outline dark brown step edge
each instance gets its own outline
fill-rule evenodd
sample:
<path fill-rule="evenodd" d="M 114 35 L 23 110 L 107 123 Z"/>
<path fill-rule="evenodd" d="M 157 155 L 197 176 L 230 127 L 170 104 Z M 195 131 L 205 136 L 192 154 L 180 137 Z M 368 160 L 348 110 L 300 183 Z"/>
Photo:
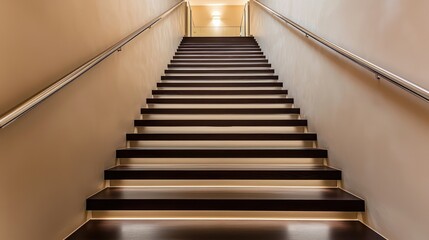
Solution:
<path fill-rule="evenodd" d="M 227 74 L 231 73 L 236 74 L 253 74 L 264 73 L 268 74 L 271 73 L 275 73 L 274 69 L 223 69 L 203 70 L 199 69 L 187 70 L 178 69 L 176 70 L 165 70 L 165 74 L 207 74 L 211 73 L 220 74 L 222 73 Z"/>
<path fill-rule="evenodd" d="M 217 42 L 183 42 L 179 44 L 180 47 L 189 46 L 204 46 L 202 45 L 211 46 L 259 46 L 259 45 L 256 41 L 252 41 L 234 42 L 224 42 L 221 41 Z"/>
<path fill-rule="evenodd" d="M 187 133 L 183 134 L 179 133 L 175 134 L 159 133 L 134 133 L 126 135 L 126 140 L 129 141 L 317 141 L 317 134 L 313 133 L 280 133 L 276 134 L 270 133 L 199 133 L 201 134 Z"/>
<path fill-rule="evenodd" d="M 120 166 L 105 170 L 104 174 L 105 180 L 342 180 L 341 172 L 342 171 L 326 167 L 314 168 L 297 168 L 263 169 L 190 169 L 144 169 L 144 167 L 122 167 Z"/>
<path fill-rule="evenodd" d="M 187 76 L 161 76 L 161 80 L 277 80 L 279 79 L 278 75 L 226 75 L 212 76 L 202 75 L 198 76 L 191 75 Z"/>
<path fill-rule="evenodd" d="M 202 51 L 211 52 L 219 52 L 217 51 L 224 52 L 230 52 L 251 51 L 256 51 L 260 52 L 262 50 L 259 48 L 237 48 L 233 47 L 225 48 L 204 48 L 206 47 L 195 48 L 179 47 L 177 50 L 177 52 L 198 52 Z"/>
<path fill-rule="evenodd" d="M 168 68 L 241 68 L 239 67 L 248 68 L 268 67 L 271 67 L 271 64 L 265 63 L 245 64 L 198 64 L 188 64 L 190 63 L 185 64 L 181 64 L 175 63 L 177 64 L 168 64 Z"/>
<path fill-rule="evenodd" d="M 154 95 L 287 95 L 289 91 L 285 90 L 153 90 L 152 93 Z"/>
<path fill-rule="evenodd" d="M 288 120 L 135 120 L 134 123 L 136 127 L 148 127 L 152 126 L 165 127 L 185 127 L 210 126 L 214 127 L 237 126 L 244 126 L 265 127 L 275 127 L 273 126 L 281 127 L 306 127 L 309 121 L 301 119 L 296 120 L 292 120 L 286 119 Z"/>
<path fill-rule="evenodd" d="M 250 149 L 246 148 L 240 149 L 203 149 L 199 148 L 193 149 L 185 149 L 181 148 L 175 149 L 160 148 L 162 149 L 140 148 L 130 148 L 126 149 L 120 149 L 116 151 L 116 157 L 119 158 L 327 158 L 328 156 L 327 150 L 323 149 L 309 148 L 298 148 L 294 149 L 290 148 L 281 149 L 277 148 L 271 149 Z"/>
<path fill-rule="evenodd" d="M 182 39 L 181 43 L 218 43 L 220 42 L 229 44 L 230 43 L 241 43 L 256 42 L 255 38 L 251 37 L 186 37 Z"/>
<path fill-rule="evenodd" d="M 149 104 L 294 104 L 294 98 L 196 98 L 192 99 L 186 98 L 148 98 L 146 102 Z"/>
<path fill-rule="evenodd" d="M 300 108 L 145 108 L 141 110 L 141 114 L 189 114 L 193 115 L 204 114 L 214 114 L 218 115 L 225 114 L 233 114 L 231 115 L 238 114 L 254 115 L 265 114 L 300 114 Z"/>
<path fill-rule="evenodd" d="M 186 87 L 237 87 L 283 87 L 283 83 L 281 82 L 253 82 L 233 83 L 188 83 L 190 82 L 182 83 L 167 83 L 163 82 L 161 83 L 157 83 L 157 87 L 181 87 L 179 88 Z"/>
<path fill-rule="evenodd" d="M 183 55 L 179 55 L 177 56 L 173 56 L 173 59 L 265 59 L 267 58 L 263 55 L 223 55 L 219 56 L 215 55 L 212 56 L 208 55 L 201 55 L 189 56 Z"/>
<path fill-rule="evenodd" d="M 246 48 L 252 48 L 261 49 L 261 47 L 256 43 L 241 43 L 235 44 L 217 43 L 184 43 L 179 45 L 178 49 L 181 48 L 210 48 L 208 49 L 215 48 L 220 48 L 224 49 L 235 48 L 239 49 Z"/>
<path fill-rule="evenodd" d="M 216 239 L 229 240 L 239 240 L 243 239 L 250 240 L 286 240 L 285 236 L 294 236 L 293 240 L 304 240 L 315 239 L 315 236 L 325 236 L 329 233 L 329 240 L 386 240 L 384 238 L 360 222 L 355 220 L 351 221 L 332 221 L 314 220 L 310 221 L 306 220 L 302 221 L 296 220 L 272 221 L 265 220 L 251 221 L 244 221 L 224 220 L 220 221 L 184 220 L 124 220 L 91 220 L 86 223 L 70 236 L 66 240 L 132 240 L 128 237 L 133 235 L 134 239 L 147 240 L 148 233 L 146 229 L 153 229 L 152 234 L 150 239 L 165 239 L 165 234 L 176 237 L 174 239 L 187 240 Z"/>
<path fill-rule="evenodd" d="M 215 42 L 219 41 L 232 42 L 254 41 L 256 41 L 254 37 L 243 37 L 235 36 L 209 37 L 196 37 L 192 36 L 194 37 L 183 37 L 182 41 L 180 42 Z"/>
<path fill-rule="evenodd" d="M 268 198 L 270 197 L 249 199 L 243 198 L 210 198 L 210 191 L 206 197 L 198 197 L 192 198 L 193 194 L 186 198 L 182 197 L 188 192 L 182 191 L 172 192 L 171 190 L 168 195 L 162 198 L 162 194 L 156 193 L 150 199 L 152 192 L 141 189 L 138 190 L 125 188 L 107 188 L 86 200 L 87 210 L 131 210 L 156 210 L 161 211 L 166 210 L 177 211 L 181 210 L 232 211 L 313 211 L 336 212 L 365 212 L 365 202 L 361 199 L 355 197 L 339 189 L 328 189 L 306 190 L 309 192 L 314 191 L 313 198 L 304 197 L 300 198 L 295 196 L 300 194 L 300 189 L 284 194 L 282 198 Z M 127 198 L 128 191 L 134 195 L 133 199 Z M 178 194 L 176 198 L 174 194 Z"/>
<path fill-rule="evenodd" d="M 250 63 L 267 63 L 269 62 L 268 59 L 241 59 L 243 60 L 238 59 L 234 60 L 235 59 L 216 60 L 212 60 L 208 59 L 204 60 L 193 60 L 181 59 L 177 60 L 171 60 L 171 63 L 174 64 L 182 64 L 187 63 L 185 64 L 194 63 L 210 64 L 219 63 L 241 63 L 245 64 Z"/>
<path fill-rule="evenodd" d="M 252 44 L 258 44 L 256 40 L 254 39 L 185 39 L 181 41 L 180 45 L 193 44 L 226 44 L 224 45 L 237 44 L 247 45 Z"/>
<path fill-rule="evenodd" d="M 239 51 L 231 52 L 225 51 L 221 52 L 215 51 L 192 51 L 188 52 L 182 51 L 180 51 L 175 53 L 176 56 L 187 55 L 263 55 L 263 52 L 259 51 Z"/>

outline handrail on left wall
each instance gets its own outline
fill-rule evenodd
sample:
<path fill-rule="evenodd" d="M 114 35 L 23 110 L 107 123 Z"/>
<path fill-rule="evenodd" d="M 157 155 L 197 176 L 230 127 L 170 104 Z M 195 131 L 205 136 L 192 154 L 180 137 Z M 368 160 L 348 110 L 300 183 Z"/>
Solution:
<path fill-rule="evenodd" d="M 123 46 L 127 44 L 141 34 L 155 25 L 170 14 L 187 1 L 183 0 L 159 16 L 149 22 L 115 44 L 71 72 L 65 76 L 32 96 L 9 110 L 0 116 L 0 128 L 4 128 L 20 117 L 54 94 L 65 87 L 67 85 L 75 80 L 117 51 L 120 51 Z"/>

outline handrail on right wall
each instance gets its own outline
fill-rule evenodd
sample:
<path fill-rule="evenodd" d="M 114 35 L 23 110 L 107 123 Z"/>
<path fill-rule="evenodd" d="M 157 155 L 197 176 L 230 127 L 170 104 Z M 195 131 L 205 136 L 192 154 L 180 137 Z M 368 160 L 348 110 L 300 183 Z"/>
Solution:
<path fill-rule="evenodd" d="M 272 15 L 295 28 L 304 34 L 307 38 L 311 38 L 349 59 L 363 67 L 375 73 L 378 79 L 383 78 L 405 90 L 419 97 L 424 100 L 429 102 L 429 90 L 426 89 L 416 84 L 393 73 L 377 65 L 356 55 L 345 49 L 313 33 L 307 29 L 268 7 L 257 0 L 253 0 L 256 4 L 265 10 Z"/>

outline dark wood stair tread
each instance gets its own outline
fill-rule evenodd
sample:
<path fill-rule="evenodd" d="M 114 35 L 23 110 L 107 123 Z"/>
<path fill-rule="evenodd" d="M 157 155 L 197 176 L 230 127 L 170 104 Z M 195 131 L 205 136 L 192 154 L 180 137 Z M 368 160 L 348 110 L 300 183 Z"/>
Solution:
<path fill-rule="evenodd" d="M 109 187 L 87 199 L 87 210 L 206 210 L 213 211 L 217 210 L 230 211 L 328 211 L 351 212 L 359 212 L 365 210 L 365 204 L 363 200 L 352 195 L 338 188 L 293 188 L 271 187 L 258 188 L 250 187 L 213 187 L 209 188 L 205 187 L 183 187 L 179 188 L 171 187 Z"/>
<path fill-rule="evenodd" d="M 300 108 L 143 108 L 141 110 L 141 114 L 300 114 Z"/>
<path fill-rule="evenodd" d="M 154 95 L 280 95 L 287 95 L 289 91 L 285 90 L 153 90 L 152 93 Z"/>
<path fill-rule="evenodd" d="M 174 58 L 172 59 L 265 59 L 267 58 L 263 55 L 200 55 L 195 56 L 189 55 L 191 56 L 185 55 L 177 55 L 172 57 Z"/>
<path fill-rule="evenodd" d="M 199 60 L 185 59 L 176 59 L 171 60 L 171 63 L 206 63 L 204 64 L 211 63 L 268 63 L 268 59 L 224 59 L 221 60 L 217 59 L 203 59 Z"/>
<path fill-rule="evenodd" d="M 219 75 L 215 76 L 211 75 L 212 76 L 203 75 L 197 76 L 193 75 L 190 75 L 186 76 L 161 76 L 161 80 L 268 80 L 266 79 L 273 80 L 277 80 L 280 78 L 276 75 Z"/>
<path fill-rule="evenodd" d="M 228 55 L 226 56 L 233 55 L 263 55 L 263 52 L 259 51 L 238 51 L 230 52 L 226 51 L 219 52 L 221 51 L 187 51 L 189 52 L 182 51 L 178 51 L 180 52 L 176 52 L 175 56 L 179 56 L 196 55 Z"/>
<path fill-rule="evenodd" d="M 197 69 L 176 69 L 170 70 L 172 69 L 168 70 L 165 70 L 165 73 L 168 74 L 207 74 L 211 73 L 216 74 L 223 74 L 221 73 L 230 74 L 242 74 L 240 73 L 247 74 L 259 74 L 268 73 L 272 73 L 276 72 L 272 69 L 203 69 L 205 70 Z"/>
<path fill-rule="evenodd" d="M 279 221 L 259 220 L 242 221 L 224 220 L 112 220 L 90 220 L 69 237 L 66 240 L 383 240 L 385 239 L 363 224 L 357 221 L 308 221 L 286 220 Z"/>
<path fill-rule="evenodd" d="M 225 51 L 231 52 L 230 51 L 234 52 L 241 51 L 260 51 L 262 50 L 258 47 L 244 47 L 240 48 L 236 47 L 227 47 L 219 48 L 211 47 L 213 48 L 201 47 L 179 47 L 177 51 L 178 52 L 188 52 L 211 51 L 215 52 L 222 51 L 220 52 Z"/>
<path fill-rule="evenodd" d="M 263 127 L 286 126 L 296 127 L 299 126 L 307 126 L 308 123 L 307 120 L 301 119 L 292 120 L 288 119 L 283 120 L 135 120 L 135 126 L 145 127 L 152 126 L 174 127 L 183 126 L 213 126 L 217 127 L 232 126 L 254 126 Z"/>
<path fill-rule="evenodd" d="M 116 150 L 116 157 L 119 158 L 327 158 L 328 155 L 327 150 L 315 148 L 258 148 L 260 149 L 252 148 L 127 148 L 123 149 Z"/>
<path fill-rule="evenodd" d="M 134 166 L 118 166 L 105 171 L 105 180 L 122 180 L 152 179 L 165 180 L 169 179 L 184 180 L 261 180 L 341 180 L 341 171 L 323 166 L 295 167 L 289 167 L 263 168 L 259 167 L 247 168 L 244 166 L 240 168 L 226 167 L 206 167 L 208 166 L 194 168 L 188 167 L 179 168 L 176 166 L 159 168 L 161 167 L 154 168 Z"/>
<path fill-rule="evenodd" d="M 127 140 L 132 141 L 197 141 L 214 141 L 218 140 L 229 141 L 316 141 L 318 136 L 314 133 L 201 133 L 197 134 L 189 133 L 178 133 L 174 134 L 164 133 L 134 133 L 132 134 L 127 134 Z"/>
<path fill-rule="evenodd" d="M 283 87 L 283 83 L 281 82 L 241 82 L 213 83 L 203 83 L 199 82 L 197 83 L 193 82 L 189 83 L 190 82 L 178 83 L 170 83 L 160 82 L 162 83 L 157 83 L 157 87 L 210 87 Z"/>
<path fill-rule="evenodd" d="M 294 99 L 292 98 L 147 98 L 147 104 L 294 104 Z"/>
<path fill-rule="evenodd" d="M 260 46 L 258 44 L 254 43 L 234 43 L 230 44 L 216 43 L 182 43 L 184 44 L 180 44 L 178 48 L 190 48 L 197 47 L 195 48 L 208 47 L 212 47 L 216 48 L 221 47 L 232 48 L 230 47 L 241 48 L 260 48 Z"/>
<path fill-rule="evenodd" d="M 250 68 L 267 67 L 271 67 L 271 64 L 265 63 L 256 63 L 252 64 L 252 63 L 247 64 L 241 63 L 243 64 L 220 64 L 222 63 L 216 64 L 203 64 L 205 63 L 197 64 L 179 64 L 175 63 L 177 64 L 169 64 L 168 67 L 171 68 Z"/>

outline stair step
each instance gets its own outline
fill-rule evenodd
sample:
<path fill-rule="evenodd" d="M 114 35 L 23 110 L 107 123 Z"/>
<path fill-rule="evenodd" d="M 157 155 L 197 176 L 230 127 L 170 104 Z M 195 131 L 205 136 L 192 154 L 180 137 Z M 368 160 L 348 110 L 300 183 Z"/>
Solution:
<path fill-rule="evenodd" d="M 192 48 L 190 47 L 179 47 L 177 51 L 180 52 L 185 52 L 190 51 L 188 52 L 198 51 L 215 51 L 213 52 L 222 51 L 231 51 L 235 52 L 240 51 L 260 51 L 262 50 L 258 47 L 254 47 L 250 48 L 249 47 L 245 48 L 231 47 L 215 48 L 197 47 Z"/>
<path fill-rule="evenodd" d="M 163 168 L 151 168 L 135 166 L 118 166 L 105 171 L 105 179 L 108 180 L 190 180 L 341 180 L 341 171 L 323 166 L 295 167 L 279 167 L 270 169 L 242 168 L 241 169 L 228 167 L 221 168 L 217 167 L 191 168 L 179 168 L 175 167 Z"/>
<path fill-rule="evenodd" d="M 185 44 L 181 44 L 178 48 L 205 48 L 209 49 L 214 48 L 220 48 L 224 49 L 235 48 L 239 49 L 242 48 L 250 48 L 261 49 L 259 45 L 255 43 L 250 43 L 244 44 L 246 43 L 236 44 L 216 43 L 183 43 Z"/>
<path fill-rule="evenodd" d="M 173 60 L 175 59 L 171 60 L 171 63 L 215 63 L 268 63 L 268 59 L 206 59 L 194 60 L 180 59 Z"/>
<path fill-rule="evenodd" d="M 307 126 L 307 120 L 297 119 L 291 120 L 287 119 L 285 120 L 135 120 L 135 126 L 139 127 L 160 126 L 168 127 L 189 126 L 195 127 L 198 126 L 213 126 L 217 127 L 226 126 L 256 126 L 265 127 L 270 126 L 268 127 L 287 126 L 293 127 L 300 126 Z"/>
<path fill-rule="evenodd" d="M 278 80 L 278 76 L 276 75 L 229 75 L 209 76 L 198 76 L 191 75 L 187 76 L 161 76 L 161 80 L 262 80 L 267 79 L 274 80 Z"/>
<path fill-rule="evenodd" d="M 265 134 L 257 133 L 248 133 L 226 134 L 228 133 L 220 134 L 216 133 L 198 134 L 161 134 L 136 133 L 132 134 L 127 134 L 126 138 L 128 142 L 129 141 L 316 141 L 318 136 L 314 133 L 281 133 L 275 134 L 269 133 Z"/>
<path fill-rule="evenodd" d="M 174 58 L 172 59 L 266 59 L 264 55 L 201 55 L 195 56 L 177 55 L 172 57 Z"/>
<path fill-rule="evenodd" d="M 167 74 L 211 74 L 209 73 L 216 74 L 223 74 L 221 73 L 230 74 L 256 74 L 268 73 L 272 73 L 276 72 L 272 69 L 207 69 L 209 70 L 203 69 L 205 70 L 197 69 L 169 69 L 165 70 L 166 75 Z"/>
<path fill-rule="evenodd" d="M 143 108 L 141 110 L 141 114 L 300 114 L 300 108 Z"/>
<path fill-rule="evenodd" d="M 217 51 L 191 51 L 187 52 L 183 51 L 178 51 L 180 52 L 176 52 L 175 56 L 198 55 L 263 55 L 263 52 L 259 51 L 236 51 L 232 52 L 224 51 L 223 52 Z"/>
<path fill-rule="evenodd" d="M 295 99 L 289 98 L 196 98 L 192 99 L 186 98 L 147 98 L 147 104 L 293 104 Z"/>
<path fill-rule="evenodd" d="M 208 87 L 283 87 L 283 83 L 281 82 L 242 82 L 240 83 L 157 83 L 157 87 Z"/>
<path fill-rule="evenodd" d="M 260 49 L 260 46 L 254 43 L 252 44 L 211 44 L 197 43 L 191 44 L 193 43 L 188 43 L 184 44 L 180 44 L 178 48 L 220 48 L 239 48 L 237 49 L 246 48 L 256 48 Z"/>
<path fill-rule="evenodd" d="M 365 205 L 364 201 L 338 188 L 277 188 L 273 187 L 261 188 L 242 187 L 238 188 L 216 187 L 211 188 L 201 187 L 183 187 L 179 188 L 169 187 L 153 187 L 149 188 L 141 187 L 111 187 L 105 189 L 91 197 L 87 200 L 87 210 L 127 210 L 131 211 L 136 210 L 168 210 L 173 211 L 188 210 L 193 211 L 197 210 L 222 211 L 327 211 L 350 212 L 360 212 L 365 210 Z"/>
<path fill-rule="evenodd" d="M 182 44 L 185 43 L 227 43 L 225 44 L 234 43 L 250 43 L 248 42 L 256 43 L 256 40 L 252 37 L 184 37 L 181 42 Z"/>
<path fill-rule="evenodd" d="M 284 220 L 280 221 L 258 220 L 249 221 L 217 220 L 90 220 L 69 237 L 66 240 L 174 240 L 280 240 L 383 240 L 385 239 L 363 224 L 358 221 L 310 221 Z"/>
<path fill-rule="evenodd" d="M 288 90 L 153 90 L 152 93 L 154 95 L 264 95 L 279 94 L 284 95 L 288 94 Z"/>
<path fill-rule="evenodd" d="M 228 148 L 154 148 L 127 148 L 117 150 L 116 153 L 117 158 L 328 158 L 327 150 L 314 148 L 275 148 L 271 149 L 267 148 L 256 149 L 246 148 L 236 148 L 232 149 Z"/>
<path fill-rule="evenodd" d="M 168 68 L 255 68 L 264 67 L 268 68 L 271 67 L 271 64 L 268 64 L 261 63 L 257 64 L 170 64 L 169 63 Z"/>

